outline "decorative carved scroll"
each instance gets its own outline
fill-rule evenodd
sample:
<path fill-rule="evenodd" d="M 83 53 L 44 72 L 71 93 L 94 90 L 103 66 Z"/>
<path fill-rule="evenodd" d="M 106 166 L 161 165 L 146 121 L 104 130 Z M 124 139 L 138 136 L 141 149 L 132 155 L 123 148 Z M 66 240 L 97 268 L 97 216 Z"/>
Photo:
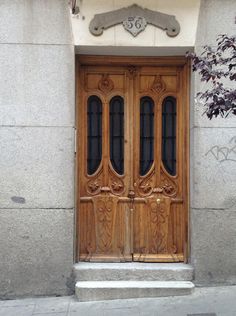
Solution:
<path fill-rule="evenodd" d="M 168 224 L 170 211 L 170 207 L 171 199 L 167 197 L 156 198 L 148 198 L 148 206 L 150 223 L 149 238 L 149 245 L 151 253 L 155 254 L 162 253 L 167 253 L 169 249 L 168 248 Z"/>
<path fill-rule="evenodd" d="M 152 193 L 154 185 L 154 179 L 155 171 L 153 168 L 153 170 L 149 175 L 144 178 L 140 179 L 140 181 L 138 185 L 138 190 L 140 195 L 143 196 L 148 196 Z"/>
<path fill-rule="evenodd" d="M 87 192 L 92 195 L 95 195 L 100 193 L 102 185 L 102 173 L 103 169 L 101 169 L 97 175 L 96 175 L 91 179 L 87 182 Z"/>
<path fill-rule="evenodd" d="M 151 87 L 151 90 L 156 93 L 160 93 L 164 91 L 165 89 L 165 84 L 162 80 L 161 76 L 160 75 L 156 75 L 153 83 Z"/>
<path fill-rule="evenodd" d="M 95 221 L 95 225 L 96 233 L 95 231 L 96 239 L 96 253 L 107 253 L 111 252 L 112 244 L 114 235 L 114 231 L 116 218 L 117 205 L 118 201 L 118 197 L 114 197 L 101 195 L 93 197 L 93 204 Z"/>
<path fill-rule="evenodd" d="M 172 197 L 176 196 L 178 188 L 177 187 L 176 183 L 171 179 L 161 170 L 161 182 L 160 186 L 163 191 L 163 193 L 167 196 Z"/>
<path fill-rule="evenodd" d="M 108 74 L 103 74 L 101 79 L 98 84 L 98 87 L 102 92 L 107 93 L 114 89 L 114 84 L 112 80 L 110 78 Z"/>
<path fill-rule="evenodd" d="M 127 75 L 130 79 L 133 79 L 137 74 L 137 67 L 133 66 L 129 66 L 127 70 L 128 70 Z"/>
<path fill-rule="evenodd" d="M 145 29 L 147 24 L 153 25 L 161 29 L 166 31 L 167 35 L 173 37 L 179 34 L 180 30 L 180 26 L 174 15 L 165 14 L 160 12 L 142 8 L 136 4 L 125 8 L 100 14 L 96 14 L 90 23 L 89 28 L 91 33 L 97 36 L 102 34 L 103 30 L 122 23 L 124 28 L 134 36 L 136 36 Z"/>
<path fill-rule="evenodd" d="M 111 177 L 110 181 L 111 183 L 111 192 L 116 195 L 121 195 L 123 193 L 124 189 L 124 185 L 123 181 L 119 178 Z"/>
<path fill-rule="evenodd" d="M 109 187 L 111 191 L 114 195 L 118 195 L 118 196 L 124 193 L 125 187 L 124 183 L 122 178 L 118 177 L 112 170 L 110 166 L 109 167 Z"/>

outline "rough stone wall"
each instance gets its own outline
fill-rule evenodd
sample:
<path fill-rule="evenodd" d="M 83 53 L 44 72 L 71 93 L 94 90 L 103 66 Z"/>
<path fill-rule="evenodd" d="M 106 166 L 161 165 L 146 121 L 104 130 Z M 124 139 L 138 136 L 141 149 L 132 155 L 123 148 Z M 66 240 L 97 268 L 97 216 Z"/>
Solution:
<path fill-rule="evenodd" d="M 73 260 L 74 193 L 74 48 L 72 41 L 68 4 L 67 0 L 0 0 L 0 7 L 0 298 L 7 298 L 31 295 L 65 295 L 72 292 L 71 275 Z"/>
<path fill-rule="evenodd" d="M 192 99 L 191 136 L 191 232 L 191 260 L 195 268 L 195 280 L 196 284 L 204 285 L 225 284 L 236 284 L 236 172 L 236 117 L 224 119 L 220 118 L 208 120 L 206 116 L 202 116 L 203 110 L 202 105 L 195 105 Z M 230 35 L 236 33 L 235 15 L 236 0 L 202 0 L 201 4 L 195 50 L 200 53 L 203 45 L 216 46 L 215 40 L 218 34 L 226 33 Z M 203 91 L 206 87 L 205 83 L 200 82 L 198 75 L 195 75 L 193 82 L 193 94 L 199 91 Z"/>

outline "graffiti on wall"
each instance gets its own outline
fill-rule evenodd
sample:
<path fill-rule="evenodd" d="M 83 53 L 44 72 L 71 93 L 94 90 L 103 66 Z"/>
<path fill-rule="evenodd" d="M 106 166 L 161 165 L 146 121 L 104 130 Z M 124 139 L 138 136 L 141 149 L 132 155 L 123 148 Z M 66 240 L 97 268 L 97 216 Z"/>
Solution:
<path fill-rule="evenodd" d="M 221 163 L 227 161 L 229 161 L 236 162 L 236 136 L 232 137 L 227 145 L 223 146 L 215 145 L 210 148 L 205 154 L 205 156 L 209 156 L 210 155 L 216 159 L 214 160 L 216 160 Z"/>

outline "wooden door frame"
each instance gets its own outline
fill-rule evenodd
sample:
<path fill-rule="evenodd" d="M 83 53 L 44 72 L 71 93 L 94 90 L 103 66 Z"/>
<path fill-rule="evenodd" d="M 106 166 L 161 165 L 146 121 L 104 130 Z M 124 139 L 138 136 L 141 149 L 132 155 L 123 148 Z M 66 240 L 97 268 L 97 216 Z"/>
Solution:
<path fill-rule="evenodd" d="M 79 242 L 78 223 L 79 201 L 79 161 L 78 156 L 80 152 L 79 143 L 78 109 L 82 90 L 80 89 L 79 78 L 80 65 L 87 66 L 103 65 L 112 66 L 176 66 L 183 69 L 184 79 L 184 92 L 183 100 L 186 105 L 186 109 L 183 114 L 185 124 L 184 142 L 183 155 L 186 159 L 184 178 L 185 180 L 184 191 L 186 198 L 184 210 L 185 214 L 184 215 L 185 224 L 184 237 L 185 242 L 184 253 L 184 262 L 187 263 L 189 258 L 191 246 L 190 244 L 189 211 L 190 207 L 189 203 L 190 199 L 190 144 L 190 81 L 191 65 L 190 60 L 183 56 L 146 57 L 126 56 L 109 56 L 105 55 L 101 56 L 93 55 L 76 55 L 75 62 L 76 95 L 75 103 L 76 103 L 75 113 L 76 121 L 75 125 L 76 129 L 76 157 L 75 161 L 76 165 L 75 170 L 75 200 L 76 204 L 75 219 L 75 261 L 79 262 L 78 244 Z"/>

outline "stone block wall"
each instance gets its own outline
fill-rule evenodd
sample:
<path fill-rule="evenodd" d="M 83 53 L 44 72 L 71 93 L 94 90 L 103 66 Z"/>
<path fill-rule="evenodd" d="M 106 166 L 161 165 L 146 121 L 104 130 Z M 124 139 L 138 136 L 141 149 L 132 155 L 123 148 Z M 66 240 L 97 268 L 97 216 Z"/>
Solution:
<path fill-rule="evenodd" d="M 73 262 L 74 208 L 74 53 L 68 4 L 66 0 L 1 0 L 0 7 L 0 259 L 0 298 L 7 298 L 31 295 L 68 295 L 74 290 L 71 275 Z"/>
<path fill-rule="evenodd" d="M 236 284 L 236 168 L 236 117 L 230 117 L 225 119 L 219 118 L 210 120 L 205 116 L 202 115 L 204 110 L 201 104 L 194 104 L 192 99 L 191 109 L 192 113 L 191 122 L 191 225 L 191 261 L 195 269 L 195 281 L 197 285 Z M 200 10 L 195 49 L 197 53 L 201 52 L 204 45 L 209 45 L 213 47 L 216 45 L 216 37 L 220 34 L 226 33 L 229 35 L 236 34 L 235 14 L 236 0 L 202 0 Z M 194 75 L 192 86 L 193 94 L 199 91 L 204 91 L 206 85 L 201 83 L 198 75 Z M 233 85 L 230 81 L 228 85 Z"/>

